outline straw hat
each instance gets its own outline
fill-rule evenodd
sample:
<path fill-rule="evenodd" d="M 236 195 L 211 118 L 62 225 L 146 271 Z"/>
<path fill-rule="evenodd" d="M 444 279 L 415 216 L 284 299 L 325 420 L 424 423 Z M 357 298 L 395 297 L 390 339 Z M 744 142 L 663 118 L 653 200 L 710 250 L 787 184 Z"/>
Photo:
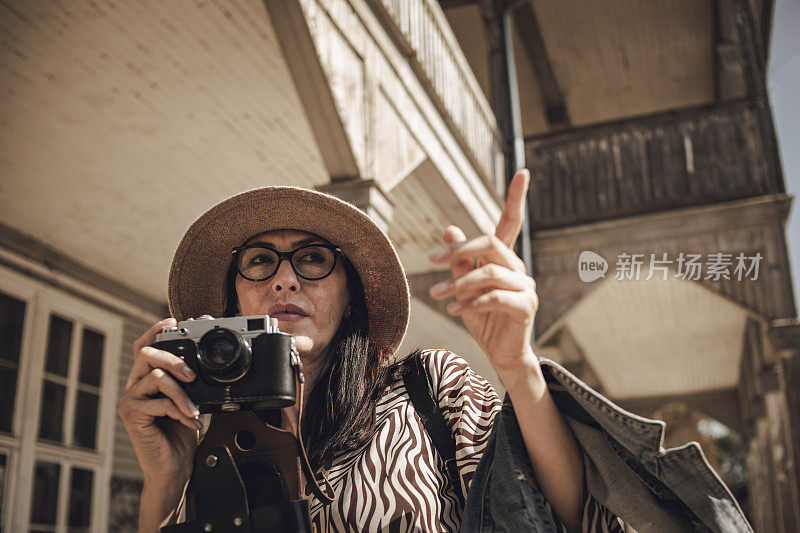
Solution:
<path fill-rule="evenodd" d="M 363 212 L 352 205 L 326 193 L 295 187 L 279 186 L 259 188 L 236 195 L 211 208 L 192 224 L 183 237 L 175 253 L 170 269 L 168 294 L 170 314 L 180 321 L 206 314 L 221 317 L 225 304 L 225 285 L 232 249 L 256 234 L 278 229 L 294 229 L 314 233 L 340 248 L 359 273 L 364 289 L 369 321 L 368 341 L 385 357 L 392 356 L 401 343 L 408 325 L 410 309 L 410 292 L 404 270 L 392 244 L 384 232 Z"/>

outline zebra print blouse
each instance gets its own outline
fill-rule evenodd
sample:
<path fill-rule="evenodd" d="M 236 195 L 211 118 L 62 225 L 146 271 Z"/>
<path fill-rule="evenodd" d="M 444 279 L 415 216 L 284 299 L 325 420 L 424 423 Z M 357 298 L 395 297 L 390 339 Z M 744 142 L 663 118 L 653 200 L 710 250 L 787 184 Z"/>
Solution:
<path fill-rule="evenodd" d="M 448 350 L 424 350 L 422 354 L 446 421 L 456 437 L 456 459 L 463 486 L 455 489 L 442 472 L 441 460 L 412 405 L 402 380 L 389 387 L 376 409 L 376 425 L 374 437 L 360 449 L 338 456 L 326 472 L 335 492 L 335 501 L 326 507 L 312 497 L 310 510 L 313 529 L 319 533 L 334 531 L 390 531 L 394 532 L 419 531 L 458 531 L 463 510 L 453 490 L 460 490 L 465 497 L 491 431 L 493 418 L 500 409 L 501 400 L 489 382 L 473 372 L 464 359 Z M 616 516 L 587 494 L 584 486 L 582 501 L 582 532 L 623 532 Z M 547 504 L 547 511 L 557 525 L 559 533 L 568 531 Z"/>

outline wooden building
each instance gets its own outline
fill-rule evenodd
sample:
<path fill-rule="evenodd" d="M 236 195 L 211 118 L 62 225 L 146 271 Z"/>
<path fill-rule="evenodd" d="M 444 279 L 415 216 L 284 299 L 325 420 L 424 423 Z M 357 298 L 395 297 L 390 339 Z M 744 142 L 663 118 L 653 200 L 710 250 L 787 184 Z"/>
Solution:
<path fill-rule="evenodd" d="M 293 185 L 322 188 L 349 199 L 373 215 L 388 230 L 415 285 L 414 292 L 427 294 L 428 252 L 441 243 L 445 225 L 456 222 L 472 235 L 488 232 L 499 217 L 503 190 L 503 154 L 494 116 L 438 4 L 414 1 L 413 28 L 405 27 L 388 2 L 230 0 L 32 2 L 0 1 L 0 175 L 0 333 L 0 505 L 3 531 L 135 531 L 142 475 L 115 406 L 132 362 L 131 343 L 153 323 L 166 315 L 166 281 L 172 254 L 186 227 L 207 208 L 242 190 L 265 185 Z M 411 328 L 400 354 L 417 347 L 448 347 L 472 360 L 480 373 L 492 375 L 476 344 L 457 323 L 415 297 Z"/>
<path fill-rule="evenodd" d="M 513 166 L 514 100 L 507 74 L 512 42 L 525 154 L 535 177 L 530 202 L 534 272 L 542 304 L 536 321 L 537 352 L 562 362 L 617 402 L 645 415 L 676 398 L 730 426 L 747 440 L 754 525 L 761 531 L 795 531 L 800 523 L 797 489 L 799 447 L 797 326 L 783 230 L 791 199 L 784 191 L 763 79 L 771 3 L 742 0 L 607 0 L 539 0 L 513 3 L 512 26 L 502 26 L 501 2 L 492 0 L 227 0 L 31 2 L 0 1 L 0 458 L 0 526 L 3 531 L 134 531 L 141 477 L 129 439 L 114 409 L 132 362 L 130 343 L 166 313 L 166 281 L 171 256 L 186 227 L 212 204 L 250 187 L 285 184 L 316 187 L 350 200 L 382 223 L 398 249 L 413 290 L 411 326 L 400 355 L 418 346 L 451 348 L 496 382 L 478 346 L 426 291 L 448 273 L 432 269 L 426 258 L 452 222 L 472 236 L 491 231 L 501 211 L 508 168 Z M 763 256 L 758 281 L 658 279 L 642 281 L 606 278 L 584 283 L 577 276 L 579 253 L 588 250 L 613 263 L 618 254 L 740 253 Z"/>
<path fill-rule="evenodd" d="M 770 0 L 679 0 L 648 2 L 625 1 L 538 0 L 513 4 L 512 29 L 526 161 L 534 176 L 530 202 L 534 275 L 542 304 L 536 320 L 536 353 L 558 360 L 623 407 L 647 417 L 676 402 L 724 424 L 745 441 L 749 492 L 746 508 L 756 531 L 800 531 L 800 406 L 798 402 L 800 337 L 784 229 L 793 197 L 785 193 L 765 79 L 773 4 Z M 497 59 L 504 29 L 499 1 L 441 1 L 483 89 L 493 101 L 508 146 L 513 129 L 502 127 L 506 96 L 501 61 Z M 598 259 L 608 269 L 585 280 L 579 273 Z"/>

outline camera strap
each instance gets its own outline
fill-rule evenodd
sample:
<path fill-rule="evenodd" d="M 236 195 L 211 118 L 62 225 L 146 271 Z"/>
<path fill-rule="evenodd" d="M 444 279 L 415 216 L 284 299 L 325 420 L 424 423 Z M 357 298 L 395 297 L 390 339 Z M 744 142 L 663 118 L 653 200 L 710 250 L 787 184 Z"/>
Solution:
<path fill-rule="evenodd" d="M 298 384 L 299 398 L 298 404 L 297 439 L 299 443 L 301 453 L 300 456 L 301 464 L 307 483 L 310 483 L 312 490 L 317 498 L 325 505 L 332 503 L 335 495 L 331 484 L 323 472 L 320 473 L 325 484 L 326 490 L 322 489 L 312 468 L 308 459 L 301 432 L 303 407 L 304 379 L 301 366 L 296 366 L 296 375 Z"/>
<path fill-rule="evenodd" d="M 422 359 L 421 355 L 418 351 L 410 356 L 413 360 L 407 365 L 403 377 L 404 382 L 411 401 L 432 441 L 435 448 L 443 460 L 447 475 L 462 506 L 464 505 L 464 500 L 460 478 L 455 458 L 456 444 L 455 438 L 446 423 L 433 392 L 430 377 Z"/>

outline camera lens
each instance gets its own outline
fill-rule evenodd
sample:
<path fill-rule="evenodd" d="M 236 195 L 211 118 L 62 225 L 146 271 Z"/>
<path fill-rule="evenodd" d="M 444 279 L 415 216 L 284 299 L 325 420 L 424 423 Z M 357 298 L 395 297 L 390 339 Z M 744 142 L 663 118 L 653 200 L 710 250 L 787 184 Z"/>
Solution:
<path fill-rule="evenodd" d="M 208 343 L 206 356 L 209 362 L 215 366 L 226 367 L 230 365 L 235 360 L 238 355 L 238 347 L 232 340 L 226 337 L 219 337 L 212 340 Z"/>
<path fill-rule="evenodd" d="M 210 377 L 218 381 L 234 381 L 244 375 L 250 365 L 251 353 L 249 344 L 245 342 L 239 334 L 234 331 L 224 328 L 215 328 L 203 335 L 198 344 L 200 362 L 206 370 Z"/>

